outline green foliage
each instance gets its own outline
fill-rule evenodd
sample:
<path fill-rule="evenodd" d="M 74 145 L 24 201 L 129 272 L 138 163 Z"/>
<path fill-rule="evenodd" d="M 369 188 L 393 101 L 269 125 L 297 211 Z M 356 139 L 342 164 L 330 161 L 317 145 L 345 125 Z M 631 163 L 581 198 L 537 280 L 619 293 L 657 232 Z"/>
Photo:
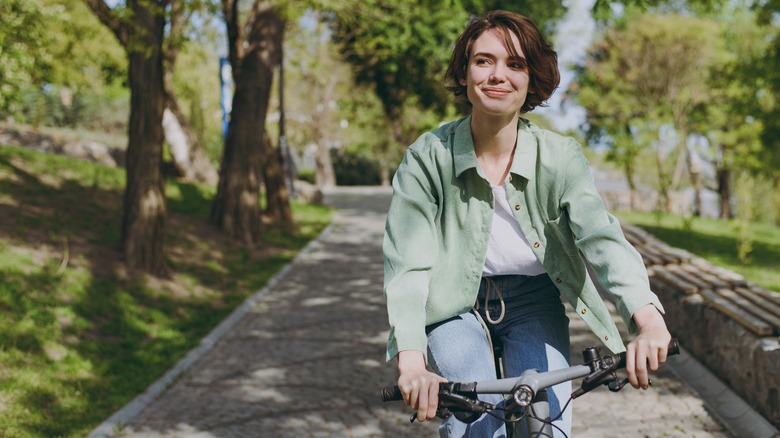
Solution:
<path fill-rule="evenodd" d="M 717 61 L 717 56 L 723 49 L 716 24 L 711 21 L 679 15 L 646 15 L 632 16 L 607 33 L 603 39 L 594 43 L 580 72 L 574 92 L 576 99 L 587 111 L 589 140 L 605 143 L 611 147 L 609 158 L 621 166 L 629 183 L 633 188 L 638 159 L 643 150 L 654 145 L 658 188 L 664 205 L 671 185 L 671 172 L 674 166 L 664 162 L 674 160 L 681 149 L 687 147 L 685 134 L 691 132 L 692 113 L 697 105 L 706 105 L 711 98 L 709 87 L 709 70 Z M 677 145 L 671 148 L 663 144 L 660 138 L 662 130 L 673 127 L 678 136 Z"/>
<path fill-rule="evenodd" d="M 737 249 L 739 239 L 737 221 L 732 221 L 695 217 L 690 231 L 684 231 L 680 226 L 682 219 L 679 215 L 661 214 L 658 223 L 653 213 L 630 212 L 618 212 L 617 214 L 621 219 L 640 227 L 671 246 L 684 249 L 715 264 L 743 275 L 746 279 L 767 289 L 780 292 L 780 272 L 776 269 L 780 264 L 780 228 L 769 224 L 753 222 L 749 225 L 752 231 L 752 245 L 751 256 L 748 264 L 742 265 Z"/>
<path fill-rule="evenodd" d="M 755 173 L 762 169 L 763 163 L 760 136 L 763 129 L 763 122 L 757 116 L 761 110 L 761 101 L 756 99 L 758 91 L 762 88 L 761 79 L 755 74 L 755 64 L 763 61 L 771 34 L 766 27 L 756 26 L 754 16 L 738 8 L 719 17 L 722 37 L 725 45 L 724 50 L 718 53 L 716 62 L 711 67 L 710 82 L 710 101 L 705 105 L 699 106 L 694 114 L 694 129 L 706 137 L 711 147 L 705 154 L 718 169 L 745 169 Z"/>
<path fill-rule="evenodd" d="M 545 2 L 543 6 L 535 2 L 519 1 L 469 1 L 449 0 L 445 2 L 406 0 L 389 4 L 383 0 L 372 0 L 337 11 L 336 38 L 342 45 L 346 60 L 354 66 L 357 83 L 370 85 L 380 99 L 387 115 L 391 117 L 401 111 L 407 100 L 414 96 L 423 107 L 445 111 L 447 106 L 451 104 L 451 98 L 443 87 L 443 75 L 455 41 L 467 23 L 470 16 L 483 14 L 492 9 L 502 8 L 530 15 L 541 28 L 562 15 L 563 9 L 560 2 Z"/>
<path fill-rule="evenodd" d="M 379 185 L 381 181 L 380 166 L 376 159 L 372 159 L 364 154 L 350 150 L 345 150 L 339 151 L 333 150 L 332 157 L 337 185 L 345 186 L 360 185 Z"/>
<path fill-rule="evenodd" d="M 0 28 L 0 115 L 17 115 L 21 91 L 30 87 L 40 86 L 47 55 L 46 48 L 48 40 L 46 30 L 47 22 L 55 18 L 55 11 L 47 7 L 42 0 L 7 0 L 0 3 L 0 14 L 3 18 L 3 24 Z"/>
<path fill-rule="evenodd" d="M 451 95 L 444 87 L 444 74 L 454 43 L 471 16 L 483 14 L 493 9 L 507 9 L 530 16 L 540 27 L 549 29 L 552 20 L 563 15 L 562 2 L 451 0 L 441 2 L 406 0 L 390 2 L 383 0 L 370 0 L 358 3 L 334 1 L 325 3 L 332 12 L 335 41 L 339 44 L 345 60 L 352 66 L 357 84 L 368 88 L 377 96 L 383 113 L 384 131 L 375 146 L 381 162 L 394 162 L 401 149 L 413 141 L 422 126 L 406 113 L 412 108 L 419 112 L 431 114 L 439 120 L 451 118 L 457 111 Z"/>
<path fill-rule="evenodd" d="M 37 125 L 113 129 L 119 124 L 122 128 L 126 123 L 126 108 L 127 93 L 122 86 L 126 73 L 126 63 L 123 51 L 113 36 L 99 23 L 81 0 L 9 0 L 0 3 L 0 13 L 5 24 L 0 29 L 0 117 L 11 116 L 22 122 Z"/>
<path fill-rule="evenodd" d="M 330 222 L 330 212 L 322 206 L 292 205 L 298 229 L 294 236 L 281 230 L 268 231 L 264 251 L 253 251 L 228 241 L 205 223 L 214 188 L 169 182 L 167 189 L 172 226 L 167 236 L 169 250 L 168 261 L 175 272 L 170 280 L 127 276 L 117 246 L 124 171 L 87 162 L 5 146 L 0 147 L 0 276 L 0 387 L 0 436 L 86 436 L 93 428 L 155 381 L 252 292 L 257 290 Z"/>

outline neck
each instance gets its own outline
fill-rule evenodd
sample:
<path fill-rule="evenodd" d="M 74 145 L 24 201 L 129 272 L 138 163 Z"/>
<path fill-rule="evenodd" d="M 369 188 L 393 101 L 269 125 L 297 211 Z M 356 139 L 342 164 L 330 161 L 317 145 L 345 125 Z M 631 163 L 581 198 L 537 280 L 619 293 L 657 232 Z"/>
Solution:
<path fill-rule="evenodd" d="M 517 122 L 518 118 L 517 114 L 507 117 L 501 117 L 493 116 L 485 117 L 473 113 L 471 121 L 472 138 L 477 159 L 485 177 L 494 185 L 502 185 L 509 171 L 517 138 Z"/>
<path fill-rule="evenodd" d="M 472 114 L 471 125 L 472 138 L 477 156 L 489 155 L 493 156 L 498 155 L 503 155 L 512 152 L 515 146 L 517 138 L 517 130 L 518 116 L 515 114 L 506 117 L 493 115 L 487 116 L 478 113 Z"/>

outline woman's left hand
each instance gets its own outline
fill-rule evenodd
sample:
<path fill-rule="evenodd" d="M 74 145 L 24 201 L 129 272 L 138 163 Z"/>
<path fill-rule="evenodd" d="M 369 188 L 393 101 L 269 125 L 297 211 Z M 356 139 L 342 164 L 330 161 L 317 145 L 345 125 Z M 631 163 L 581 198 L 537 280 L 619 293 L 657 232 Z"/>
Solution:
<path fill-rule="evenodd" d="M 651 303 L 636 310 L 632 316 L 639 330 L 638 336 L 627 345 L 626 368 L 630 384 L 635 388 L 647 389 L 649 385 L 648 370 L 657 370 L 660 363 L 665 362 L 669 343 L 671 339 L 671 335 L 668 330 L 662 315 Z"/>

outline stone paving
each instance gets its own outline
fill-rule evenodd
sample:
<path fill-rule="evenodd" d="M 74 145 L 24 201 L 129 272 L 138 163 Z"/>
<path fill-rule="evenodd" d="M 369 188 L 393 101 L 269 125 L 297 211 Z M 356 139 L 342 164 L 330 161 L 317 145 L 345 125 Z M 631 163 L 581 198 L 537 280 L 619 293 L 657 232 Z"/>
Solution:
<path fill-rule="evenodd" d="M 380 387 L 395 381 L 395 368 L 384 360 L 387 323 L 382 290 L 382 265 L 381 244 L 385 212 L 390 194 L 385 188 L 341 188 L 327 194 L 326 201 L 339 208 L 332 226 L 242 318 L 207 352 L 138 415 L 115 431 L 118 436 L 138 437 L 437 437 L 436 423 L 409 424 L 410 411 L 398 403 L 383 404 L 378 397 Z M 647 391 L 636 391 L 628 387 L 614 395 L 603 387 L 575 401 L 573 437 L 728 437 L 723 428 L 708 414 L 698 396 L 668 370 L 653 375 L 653 387 Z M 572 312 L 573 359 L 579 358 L 582 348 L 597 342 Z"/>

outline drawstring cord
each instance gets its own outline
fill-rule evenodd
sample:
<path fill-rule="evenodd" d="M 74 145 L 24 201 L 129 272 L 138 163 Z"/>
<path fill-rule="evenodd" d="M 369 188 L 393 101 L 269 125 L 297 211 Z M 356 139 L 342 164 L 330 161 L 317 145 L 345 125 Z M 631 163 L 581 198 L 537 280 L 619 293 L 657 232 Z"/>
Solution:
<path fill-rule="evenodd" d="M 489 277 L 485 277 L 486 283 L 486 291 L 484 300 L 485 314 L 487 321 L 494 325 L 496 325 L 503 321 L 505 314 L 505 303 L 499 287 L 495 283 L 493 279 Z M 493 320 L 489 312 L 488 303 L 492 291 L 495 291 L 501 306 L 501 312 L 497 319 Z M 475 312 L 479 310 L 479 300 L 477 299 L 473 309 Z"/>
<path fill-rule="evenodd" d="M 490 324 L 495 325 L 501 322 L 505 315 L 505 304 L 500 290 L 492 279 L 488 277 L 485 277 L 486 283 L 486 295 L 484 300 L 485 312 L 485 316 Z M 503 376 L 503 365 L 500 364 L 496 356 L 495 346 L 493 343 L 490 329 L 479 311 L 480 305 L 479 298 L 477 298 L 473 307 L 472 312 L 478 320 L 484 331 L 489 345 L 493 354 L 492 357 L 496 363 L 496 370 L 497 376 Z M 495 290 L 501 305 L 501 312 L 497 320 L 491 319 L 488 303 L 491 294 L 491 290 Z"/>

